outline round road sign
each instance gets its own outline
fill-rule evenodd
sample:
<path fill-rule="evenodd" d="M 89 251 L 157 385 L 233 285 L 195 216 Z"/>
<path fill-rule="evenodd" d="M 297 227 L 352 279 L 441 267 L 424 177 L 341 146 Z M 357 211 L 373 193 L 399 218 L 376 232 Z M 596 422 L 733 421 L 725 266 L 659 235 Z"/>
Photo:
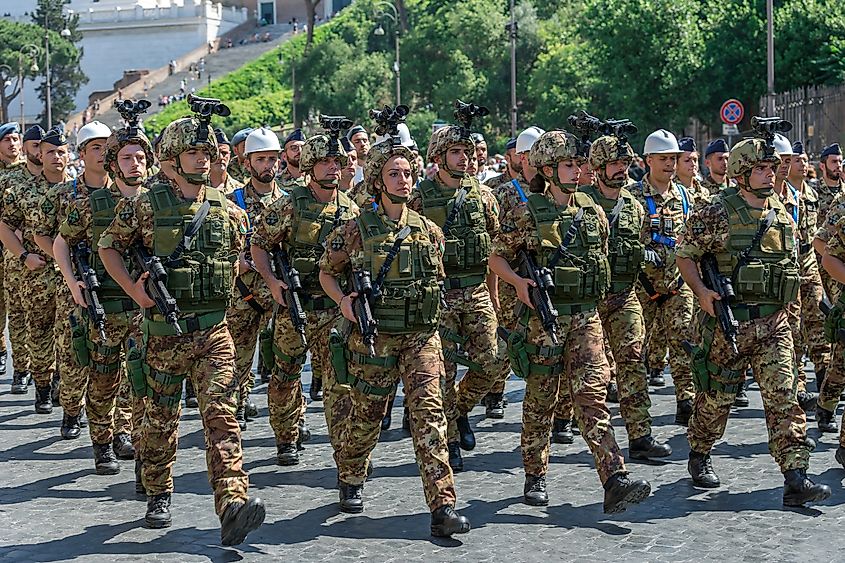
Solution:
<path fill-rule="evenodd" d="M 740 123 L 744 115 L 744 106 L 738 99 L 729 99 L 722 104 L 720 111 L 720 117 L 723 122 L 730 125 L 734 125 Z"/>

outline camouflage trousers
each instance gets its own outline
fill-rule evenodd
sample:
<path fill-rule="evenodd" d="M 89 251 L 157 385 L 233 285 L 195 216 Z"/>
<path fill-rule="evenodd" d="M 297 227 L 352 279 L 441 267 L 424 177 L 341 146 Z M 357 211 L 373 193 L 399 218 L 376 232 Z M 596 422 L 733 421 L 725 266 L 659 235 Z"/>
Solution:
<path fill-rule="evenodd" d="M 4 293 L 3 297 L 8 318 L 8 327 L 14 365 L 16 371 L 29 371 L 31 367 L 31 359 L 28 347 L 28 333 L 23 296 L 24 292 L 24 279 L 26 267 L 22 265 L 19 259 L 11 254 L 8 250 L 3 250 L 4 274 Z"/>
<path fill-rule="evenodd" d="M 573 406 L 567 383 L 562 378 L 559 387 L 558 401 L 555 410 L 554 418 L 557 420 L 571 420 L 573 417 Z M 617 366 L 607 333 L 608 332 L 604 332 L 604 351 L 608 361 L 610 373 L 610 381 L 616 381 L 617 377 Z"/>
<path fill-rule="evenodd" d="M 74 303 L 70 290 L 59 276 L 56 283 L 54 335 L 56 362 L 57 370 L 61 377 L 60 388 L 60 403 L 65 414 L 72 415 L 78 415 L 85 402 L 85 398 L 90 372 L 88 368 L 80 366 L 75 359 L 73 352 L 71 330 L 69 317 L 72 313 L 79 323 L 85 323 L 82 313 Z M 111 418 L 107 424 L 111 427 Z M 93 342 L 98 341 L 98 336 Z"/>
<path fill-rule="evenodd" d="M 274 343 L 274 353 L 275 363 L 272 376 L 268 385 L 268 401 L 270 424 L 274 432 L 277 444 L 299 442 L 299 423 L 305 416 L 306 401 L 302 391 L 301 374 L 306 358 L 306 351 L 302 345 L 299 334 L 294 328 L 287 310 L 281 306 L 275 318 Z M 329 361 L 328 352 L 328 333 L 339 313 L 337 308 L 307 312 L 306 339 L 310 348 L 312 369 L 323 374 Z"/>
<path fill-rule="evenodd" d="M 516 323 L 516 309 L 519 303 L 516 297 L 515 289 L 509 284 L 499 280 L 498 287 L 499 309 L 496 313 L 498 326 L 501 326 L 509 330 L 514 328 Z M 497 362 L 500 367 L 496 378 L 493 385 L 490 390 L 491 393 L 504 393 L 506 382 L 512 372 L 507 350 L 506 341 L 499 339 L 498 344 Z"/>
<path fill-rule="evenodd" d="M 333 449 L 335 462 L 338 463 L 338 454 L 344 438 L 345 428 L 348 423 L 352 408 L 352 398 L 351 387 L 347 384 L 338 383 L 330 362 L 326 362 L 323 380 L 323 405 L 329 439 Z M 395 398 L 395 389 L 390 398 Z M 312 374 L 312 385 L 314 376 Z"/>
<path fill-rule="evenodd" d="M 661 304 L 649 299 L 644 291 L 638 291 L 638 297 L 642 305 L 646 334 L 646 345 L 648 352 L 648 364 L 652 369 L 663 368 L 665 352 L 668 347 L 670 369 L 675 388 L 676 401 L 694 399 L 695 391 L 693 387 L 689 357 L 682 347 L 683 340 L 689 340 L 692 336 L 690 328 L 693 322 L 694 296 L 691 290 L 684 284 L 677 293 Z"/>
<path fill-rule="evenodd" d="M 824 329 L 825 317 L 819 306 L 824 296 L 824 291 L 818 265 L 813 259 L 809 268 L 801 272 L 801 282 L 799 295 L 800 311 L 797 327 L 792 325 L 793 319 L 789 319 L 793 330 L 793 337 L 795 348 L 796 365 L 799 371 L 803 383 L 807 378 L 803 368 L 803 357 L 805 352 L 817 370 L 828 366 L 830 361 L 830 344 L 825 340 Z"/>
<path fill-rule="evenodd" d="M 491 388 L 496 381 L 501 381 L 500 371 L 497 365 L 498 339 L 496 334 L 497 320 L 486 284 L 448 291 L 445 296 L 446 306 L 440 320 L 440 332 L 445 362 L 444 405 L 448 422 L 448 438 L 450 442 L 458 441 L 459 435 L 456 421 L 459 416 L 466 415 Z M 458 347 L 477 368 L 467 370 L 460 382 L 456 386 L 457 364 L 452 360 L 458 353 Z"/>
<path fill-rule="evenodd" d="M 651 418 L 649 412 L 651 405 L 648 389 L 645 366 L 643 362 L 643 346 L 645 331 L 642 308 L 635 291 L 631 287 L 625 296 L 612 296 L 599 304 L 598 311 L 601 318 L 605 339 L 605 344 L 610 346 L 612 359 L 616 365 L 618 393 L 621 415 L 624 420 L 629 440 L 633 440 L 651 434 Z"/>
<path fill-rule="evenodd" d="M 550 445 L 549 440 L 560 386 L 566 386 L 572 401 L 574 416 L 583 437 L 592 453 L 600 480 L 603 484 L 614 474 L 626 471 L 622 454 L 614 436 L 610 413 L 606 405 L 606 389 L 611 374 L 604 349 L 601 320 L 595 310 L 558 318 L 560 344 L 556 347 L 543 329 L 536 315 L 532 315 L 527 327 L 526 341 L 534 345 L 547 348 L 547 355 L 527 354 L 530 363 L 552 368 L 550 374 L 532 374 L 527 377 L 523 408 L 521 446 L 525 474 L 534 476 L 545 475 L 547 471 Z"/>
<path fill-rule="evenodd" d="M 367 384 L 381 388 L 385 394 L 365 394 L 354 384 L 351 391 L 351 408 L 336 455 L 340 481 L 351 484 L 364 484 L 369 456 L 378 442 L 381 421 L 388 406 L 390 390 L 401 379 L 404 385 L 405 403 L 409 409 L 412 439 L 427 504 L 432 512 L 443 505 L 455 505 L 456 495 L 453 473 L 448 462 L 447 437 L 447 424 L 442 400 L 441 381 L 444 376 L 443 359 L 439 334 L 435 332 L 397 335 L 380 334 L 375 345 L 378 358 L 392 358 L 390 368 L 381 365 L 365 364 L 350 360 L 347 367 L 349 375 Z M 348 339 L 349 350 L 361 356 L 369 356 L 358 332 L 354 331 Z"/>
<path fill-rule="evenodd" d="M 0 260 L 0 293 L 0 318 L 0 334 L 5 335 L 5 331 L 7 324 L 7 313 L 5 293 L 5 268 L 4 261 Z M 5 356 L 7 351 L 6 346 L 6 340 L 4 335 L 0 340 L 0 354 Z"/>
<path fill-rule="evenodd" d="M 19 294 L 25 309 L 25 322 L 27 326 L 27 347 L 29 352 L 32 375 L 36 386 L 44 387 L 51 384 L 56 364 L 55 341 L 56 321 L 55 317 L 56 305 L 56 290 L 58 275 L 53 264 L 49 263 L 46 267 L 34 271 L 24 268 L 20 280 Z"/>
<path fill-rule="evenodd" d="M 808 467 L 809 451 L 806 445 L 806 418 L 797 401 L 796 394 L 797 383 L 792 361 L 793 347 L 791 331 L 785 310 L 764 317 L 747 321 L 740 321 L 737 339 L 740 354 L 735 354 L 720 330 L 716 327 L 709 359 L 717 368 L 733 370 L 736 382 L 743 377 L 746 368 L 750 363 L 760 389 L 768 432 L 769 451 L 782 471 Z M 704 454 L 709 453 L 716 441 L 723 436 L 736 393 L 709 390 L 696 394 L 687 434 L 691 450 Z M 703 311 L 698 319 L 703 322 L 707 317 Z"/>
<path fill-rule="evenodd" d="M 830 302 L 835 303 L 841 292 L 841 285 L 831 277 L 829 273 L 822 266 L 819 270 L 823 288 Z M 821 258 L 816 253 L 817 263 L 821 265 Z"/>
<path fill-rule="evenodd" d="M 236 287 L 233 294 L 233 303 L 226 312 L 228 325 L 234 341 L 236 354 L 235 367 L 235 372 L 240 382 L 240 390 L 242 398 L 248 396 L 253 388 L 255 379 L 252 368 L 259 333 L 269 322 L 272 315 L 272 297 L 266 285 L 257 272 L 249 272 L 239 276 L 250 291 L 251 301 L 258 304 L 266 312 L 260 313 L 247 302 Z"/>
<path fill-rule="evenodd" d="M 840 341 L 833 345 L 831 361 L 819 393 L 818 404 L 823 408 L 829 411 L 835 411 L 839 403 L 841 394 L 845 391 L 845 347 Z M 841 427 L 839 441 L 840 446 L 845 447 L 845 422 Z"/>
<path fill-rule="evenodd" d="M 239 383 L 234 373 L 234 345 L 227 325 L 225 321 L 206 329 L 201 329 L 178 336 L 147 336 L 145 361 L 150 371 L 147 381 L 154 391 L 154 397 L 147 399 L 141 441 L 142 477 L 148 496 L 173 491 L 172 467 L 175 461 L 178 442 L 178 425 L 181 413 L 181 393 L 183 377 L 190 377 L 196 392 L 205 435 L 206 455 L 209 482 L 213 490 L 216 514 L 222 515 L 227 505 L 233 502 L 246 502 L 249 481 L 244 469 L 240 429 L 236 417 Z M 159 397 L 176 398 L 171 405 L 163 404 Z"/>

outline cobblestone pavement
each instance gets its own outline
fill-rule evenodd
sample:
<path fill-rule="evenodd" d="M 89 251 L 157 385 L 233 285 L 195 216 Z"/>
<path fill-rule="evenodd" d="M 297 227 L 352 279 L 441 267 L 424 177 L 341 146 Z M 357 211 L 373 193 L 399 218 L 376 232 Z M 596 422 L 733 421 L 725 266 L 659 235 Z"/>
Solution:
<path fill-rule="evenodd" d="M 459 509 L 472 520 L 472 533 L 449 540 L 436 540 L 428 535 L 429 519 L 409 437 L 401 429 L 401 401 L 393 410 L 394 423 L 374 452 L 375 473 L 364 489 L 366 508 L 362 515 L 341 515 L 337 509 L 336 474 L 326 436 L 321 402 L 309 404 L 308 419 L 315 436 L 305 447 L 300 465 L 283 469 L 274 463 L 275 447 L 267 419 L 265 386 L 258 387 L 255 398 L 261 413 L 243 435 L 252 493 L 266 501 L 266 524 L 237 549 L 220 547 L 218 523 L 206 477 L 202 432 L 197 410 L 184 410 L 177 458 L 172 528 L 152 531 L 142 526 L 146 503 L 135 499 L 131 462 L 122 462 L 122 472 L 115 476 L 96 476 L 87 432 L 75 442 L 59 439 L 60 408 L 47 416 L 34 414 L 32 389 L 27 396 L 9 395 L 9 375 L 0 381 L 0 561 L 276 561 L 281 560 L 456 561 L 683 561 L 719 559 L 725 561 L 841 561 L 845 471 L 835 462 L 836 436 L 825 434 L 812 456 L 810 473 L 833 488 L 833 496 L 824 506 L 788 511 L 781 506 L 782 479 L 768 452 L 759 391 L 752 384 L 750 407 L 734 411 L 725 439 L 714 448 L 714 465 L 723 482 L 722 488 L 708 492 L 692 488 L 686 472 L 688 447 L 682 428 L 672 425 L 674 406 L 671 385 L 653 392 L 656 437 L 668 440 L 675 452 L 665 464 L 629 464 L 633 474 L 650 480 L 654 492 L 647 502 L 613 518 L 602 515 L 602 491 L 585 443 L 578 437 L 574 446 L 553 445 L 549 482 L 550 506 L 541 509 L 522 504 L 523 475 L 518 447 L 523 383 L 515 379 L 508 383 L 509 406 L 504 421 L 484 420 L 480 406 L 470 414 L 479 440 L 476 451 L 465 453 L 466 472 L 457 475 Z M 628 447 L 616 404 L 612 405 L 617 439 Z M 809 434 L 819 440 L 814 422 Z"/>

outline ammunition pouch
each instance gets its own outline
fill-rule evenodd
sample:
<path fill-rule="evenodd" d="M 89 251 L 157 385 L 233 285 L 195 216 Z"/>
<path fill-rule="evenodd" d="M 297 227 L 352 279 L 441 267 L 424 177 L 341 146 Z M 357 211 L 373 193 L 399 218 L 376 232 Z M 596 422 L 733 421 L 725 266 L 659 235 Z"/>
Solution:
<path fill-rule="evenodd" d="M 337 383 L 343 385 L 348 385 L 349 381 L 348 366 L 346 356 L 346 348 L 344 340 L 340 333 L 336 328 L 332 328 L 328 339 L 328 343 L 330 362 L 334 371 Z"/>
<path fill-rule="evenodd" d="M 687 341 L 683 341 L 683 347 L 690 356 L 691 360 L 691 371 L 693 384 L 697 392 L 703 392 L 714 391 L 733 394 L 737 393 L 744 378 L 744 371 L 732 370 L 721 367 L 709 360 L 709 355 L 716 329 L 716 319 L 708 316 L 702 326 L 702 343 L 699 347 Z"/>
<path fill-rule="evenodd" d="M 774 263 L 767 263 L 759 261 L 753 261 L 740 266 L 734 276 L 733 285 L 739 302 L 764 303 L 777 303 L 784 304 L 793 301 L 797 298 L 800 285 L 800 274 L 798 269 L 787 260 Z"/>
<path fill-rule="evenodd" d="M 274 343 L 272 343 L 272 356 L 278 358 L 283 362 L 299 367 L 296 373 L 284 373 L 274 365 L 271 370 L 274 377 L 284 382 L 295 381 L 301 378 L 301 367 L 306 363 L 306 352 L 295 356 L 287 354 L 283 351 Z"/>
<path fill-rule="evenodd" d="M 127 376 L 131 385 L 133 394 L 138 398 L 147 396 L 147 386 L 144 365 L 145 367 L 144 356 L 142 349 L 135 346 L 129 346 L 126 359 L 127 370 Z"/>
<path fill-rule="evenodd" d="M 71 330 L 71 342 L 74 359 L 79 367 L 88 367 L 91 363 L 87 323 L 79 322 Z"/>
<path fill-rule="evenodd" d="M 172 409 L 178 408 L 182 395 L 182 384 L 187 374 L 168 374 L 151 368 L 148 364 L 144 363 L 142 367 L 144 377 L 146 384 L 146 395 L 154 404 Z"/>
<path fill-rule="evenodd" d="M 845 342 L 845 319 L 843 319 L 843 313 L 845 313 L 845 307 L 838 302 L 834 307 L 832 307 L 824 322 L 824 333 L 826 341 L 830 343 Z"/>
<path fill-rule="evenodd" d="M 439 332 L 441 339 L 454 343 L 455 347 L 449 348 L 443 347 L 443 351 L 444 359 L 455 364 L 464 366 L 472 371 L 481 372 L 482 368 L 480 364 L 471 360 L 463 349 L 463 347 L 469 339 L 441 326 Z"/>
<path fill-rule="evenodd" d="M 271 372 L 274 366 L 273 345 L 273 337 L 274 329 L 268 326 L 262 329 L 259 334 L 259 360 L 264 367 L 269 372 Z"/>

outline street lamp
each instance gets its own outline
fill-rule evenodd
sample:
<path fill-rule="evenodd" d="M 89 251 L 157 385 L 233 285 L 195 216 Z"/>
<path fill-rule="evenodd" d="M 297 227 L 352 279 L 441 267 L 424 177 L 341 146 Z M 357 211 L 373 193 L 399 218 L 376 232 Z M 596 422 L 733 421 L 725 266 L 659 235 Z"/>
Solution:
<path fill-rule="evenodd" d="M 31 62 L 30 69 L 30 73 L 34 75 L 39 72 L 39 68 L 37 62 L 40 52 L 39 47 L 33 44 L 26 44 L 19 49 L 18 60 L 18 79 L 20 102 L 20 123 L 21 127 L 25 127 L 25 110 L 24 87 L 24 74 L 23 70 L 25 57 L 29 58 Z"/>
<path fill-rule="evenodd" d="M 296 84 L 295 65 L 295 61 L 291 60 L 290 63 L 291 68 L 291 72 L 292 100 L 292 121 L 295 127 L 297 122 L 296 121 Z M 278 63 L 281 67 L 284 63 L 284 58 L 281 51 L 278 56 Z"/>
<path fill-rule="evenodd" d="M 511 104 L 511 137 L 515 137 L 517 129 L 517 108 L 516 81 L 516 45 L 518 30 L 518 23 L 516 22 L 514 8 L 514 0 L 510 0 L 510 22 L 505 26 L 506 30 L 509 34 L 510 44 Z"/>
<path fill-rule="evenodd" d="M 395 31 L 394 41 L 395 45 L 395 58 L 393 66 L 393 70 L 395 74 L 396 104 L 397 106 L 401 104 L 401 88 L 400 65 L 400 36 L 398 12 L 394 4 L 384 1 L 376 3 L 375 7 L 383 9 L 389 9 L 391 12 L 381 11 L 375 14 L 377 19 L 388 18 L 394 23 Z M 385 35 L 385 31 L 380 22 L 377 27 L 373 32 L 374 35 L 380 37 Z"/>
<path fill-rule="evenodd" d="M 46 10 L 44 16 L 45 39 L 45 63 L 46 85 L 46 113 L 48 129 L 52 128 L 52 80 L 50 68 L 49 32 L 48 21 L 48 12 Z M 65 27 L 60 33 L 60 36 L 66 39 L 71 36 L 70 30 Z"/>

